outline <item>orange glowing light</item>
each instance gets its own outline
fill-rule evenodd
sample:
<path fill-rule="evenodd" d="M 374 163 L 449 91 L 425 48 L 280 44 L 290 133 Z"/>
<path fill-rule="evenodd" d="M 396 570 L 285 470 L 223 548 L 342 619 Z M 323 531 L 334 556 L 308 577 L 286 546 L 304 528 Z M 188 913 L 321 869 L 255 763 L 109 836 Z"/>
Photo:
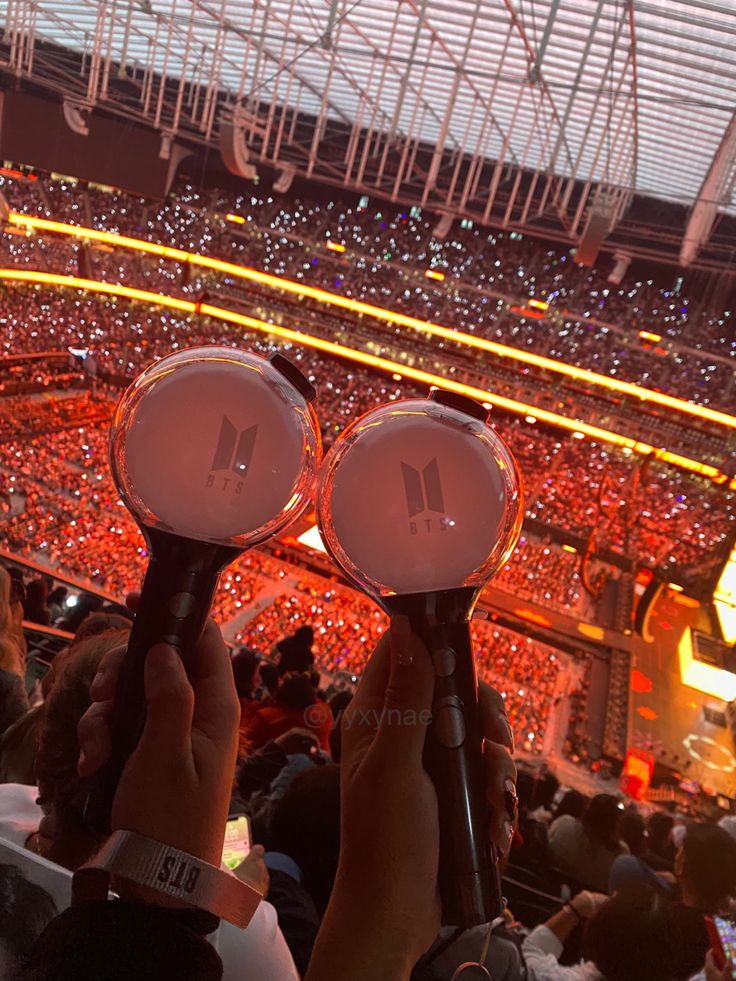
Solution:
<path fill-rule="evenodd" d="M 341 243 L 335 242 L 331 240 L 327 240 L 326 245 L 327 249 L 337 253 L 344 253 L 346 250 L 346 246 Z"/>
<path fill-rule="evenodd" d="M 438 281 L 444 281 L 445 277 L 444 273 L 431 269 L 427 269 L 424 273 L 425 278 L 426 278 Z"/>
<path fill-rule="evenodd" d="M 528 306 L 535 309 L 545 312 L 549 309 L 549 303 L 535 298 L 530 298 L 528 301 Z"/>
<path fill-rule="evenodd" d="M 246 224 L 246 219 L 239 215 L 232 213 L 227 213 L 225 216 L 227 221 L 238 224 Z"/>
<path fill-rule="evenodd" d="M 551 627 L 552 623 L 543 615 L 535 611 L 522 608 L 518 608 L 513 610 L 514 615 L 523 620 L 545 627 Z"/>
<path fill-rule="evenodd" d="M 284 327 L 207 303 L 197 303 L 122 285 L 64 275 L 11 268 L 0 269 L 0 280 L 31 282 L 87 290 L 163 306 L 189 313 L 199 313 L 312 348 L 337 357 L 345 358 L 390 374 L 398 373 L 411 380 L 468 396 L 483 403 L 487 402 L 518 415 L 534 414 L 541 421 L 570 431 L 578 438 L 588 437 L 612 444 L 700 474 L 722 484 L 729 479 L 713 466 L 597 426 L 592 425 L 473 386 L 312 335 L 304 331 Z M 736 477 L 729 484 L 730 489 L 736 489 Z"/>
<path fill-rule="evenodd" d="M 86 239 L 100 241 L 221 272 L 287 292 L 303 296 L 429 335 L 452 341 L 459 345 L 486 351 L 500 358 L 515 360 L 577 380 L 670 408 L 717 424 L 736 429 L 736 417 L 705 406 L 697 405 L 660 392 L 536 354 L 530 351 L 512 347 L 360 301 L 315 287 L 214 258 L 83 226 L 73 225 L 11 211 L 9 217 L 14 223 L 36 229 Z M 512 308 L 532 316 L 531 311 Z"/>
<path fill-rule="evenodd" d="M 634 692 L 641 693 L 648 693 L 652 691 L 653 685 L 651 679 L 649 678 L 639 670 L 635 669 L 631 674 L 631 687 Z"/>
<path fill-rule="evenodd" d="M 640 329 L 639 334 L 639 338 L 646 340 L 656 343 L 660 342 L 662 339 L 661 335 Z"/>
<path fill-rule="evenodd" d="M 578 623 L 577 628 L 578 632 L 585 636 L 595 640 L 603 640 L 605 636 L 604 630 L 599 625 L 584 623 Z"/>
<path fill-rule="evenodd" d="M 637 713 L 643 718 L 648 721 L 655 721 L 658 717 L 658 713 L 651 708 L 647 706 L 642 706 L 637 709 Z"/>
<path fill-rule="evenodd" d="M 562 547 L 563 550 L 570 553 L 575 554 L 577 553 L 577 549 L 575 547 L 568 544 L 563 544 Z"/>

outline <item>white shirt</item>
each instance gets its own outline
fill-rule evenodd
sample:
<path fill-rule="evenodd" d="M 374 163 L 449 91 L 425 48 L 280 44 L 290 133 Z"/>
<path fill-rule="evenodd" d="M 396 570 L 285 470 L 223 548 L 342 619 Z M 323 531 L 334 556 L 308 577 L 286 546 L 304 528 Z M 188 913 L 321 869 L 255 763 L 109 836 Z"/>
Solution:
<path fill-rule="evenodd" d="M 558 960 L 563 950 L 563 945 L 554 933 L 543 924 L 533 929 L 523 943 L 522 950 L 527 966 L 531 969 L 536 981 L 604 981 L 603 976 L 591 961 L 581 962 L 577 965 L 565 966 L 559 964 Z"/>
<path fill-rule="evenodd" d="M 299 981 L 299 976 L 288 948 L 279 927 L 276 910 L 267 901 L 262 901 L 244 931 L 222 920 L 218 930 L 208 938 L 223 960 L 223 981 L 245 981 L 252 978 L 261 981 Z M 38 791 L 36 787 L 14 784 L 0 784 L 0 862 L 18 865 L 26 876 L 44 887 L 55 899 L 60 912 L 70 903 L 71 874 L 66 870 L 28 851 L 15 853 L 18 848 L 23 849 L 29 836 L 37 831 L 43 812 L 36 802 Z M 3 849 L 3 839 L 16 848 Z"/>

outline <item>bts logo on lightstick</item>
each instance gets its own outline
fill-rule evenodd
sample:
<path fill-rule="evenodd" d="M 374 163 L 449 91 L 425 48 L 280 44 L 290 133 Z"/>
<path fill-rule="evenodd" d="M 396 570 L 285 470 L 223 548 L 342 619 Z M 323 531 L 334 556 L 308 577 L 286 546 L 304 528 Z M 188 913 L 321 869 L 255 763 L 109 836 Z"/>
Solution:
<path fill-rule="evenodd" d="M 413 519 L 419 514 L 428 511 L 443 515 L 440 519 L 424 518 L 421 523 L 411 520 L 409 525 L 410 533 L 415 536 L 420 530 L 430 534 L 438 530 L 444 532 L 455 524 L 445 517 L 444 497 L 437 458 L 435 456 L 421 471 L 402 461 L 401 466 L 409 518 Z"/>
<path fill-rule="evenodd" d="M 213 487 L 216 482 L 215 471 L 230 471 L 242 478 L 246 475 L 252 459 L 258 428 L 257 424 L 239 432 L 227 416 L 223 414 L 218 442 L 215 451 L 211 469 L 206 482 L 206 487 Z M 231 477 L 223 476 L 216 486 L 222 492 L 227 491 L 232 481 Z M 230 489 L 237 495 L 241 494 L 243 489 L 243 480 L 239 479 Z"/>
<path fill-rule="evenodd" d="M 219 437 L 211 468 L 212 471 L 226 469 L 231 470 L 241 475 L 247 470 L 252 456 L 258 427 L 252 426 L 240 432 L 236 449 L 236 440 L 239 431 L 225 414 L 222 419 Z"/>

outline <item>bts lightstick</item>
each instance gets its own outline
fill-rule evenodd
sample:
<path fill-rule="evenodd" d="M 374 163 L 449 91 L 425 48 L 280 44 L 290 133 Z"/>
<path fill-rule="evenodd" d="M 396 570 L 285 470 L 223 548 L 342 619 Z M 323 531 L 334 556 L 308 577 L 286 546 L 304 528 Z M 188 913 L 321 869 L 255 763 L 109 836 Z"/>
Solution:
<path fill-rule="evenodd" d="M 488 839 L 488 809 L 486 801 L 476 674 L 468 623 L 484 584 L 505 563 L 518 538 L 523 514 L 521 479 L 510 451 L 488 423 L 484 407 L 465 397 L 434 390 L 428 398 L 397 401 L 368 412 L 344 431 L 326 457 L 318 484 L 318 520 L 325 545 L 347 576 L 391 614 L 405 614 L 431 654 L 435 670 L 433 717 L 425 749 L 425 765 L 437 789 L 440 826 L 440 884 L 444 923 L 465 926 L 488 922 L 501 912 L 501 898 L 496 856 Z"/>
<path fill-rule="evenodd" d="M 228 347 L 197 347 L 171 355 L 148 367 L 123 395 L 112 421 L 110 452 L 112 473 L 120 495 L 142 530 L 148 546 L 149 562 L 122 669 L 110 722 L 113 747 L 113 758 L 92 787 L 85 814 L 88 825 L 98 831 L 107 831 L 116 785 L 126 761 L 138 742 L 145 719 L 143 672 L 147 650 L 162 640 L 177 647 L 185 662 L 203 631 L 221 570 L 246 549 L 280 532 L 302 512 L 312 496 L 321 457 L 320 430 L 311 404 L 316 392 L 296 368 L 279 354 L 269 360 Z"/>

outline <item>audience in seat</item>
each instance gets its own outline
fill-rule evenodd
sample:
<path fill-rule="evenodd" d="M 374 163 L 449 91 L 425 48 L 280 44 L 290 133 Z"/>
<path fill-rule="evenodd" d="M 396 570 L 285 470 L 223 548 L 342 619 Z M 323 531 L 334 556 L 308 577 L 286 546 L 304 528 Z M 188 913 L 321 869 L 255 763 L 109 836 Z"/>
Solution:
<path fill-rule="evenodd" d="M 569 814 L 557 818 L 552 824 L 549 831 L 549 842 L 551 861 L 555 868 L 564 875 L 571 876 L 576 882 L 601 892 L 607 889 L 611 866 L 618 855 L 628 853 L 628 846 L 621 840 L 619 831 L 623 808 L 617 798 L 607 794 L 599 794 L 591 800 L 581 820 Z"/>

